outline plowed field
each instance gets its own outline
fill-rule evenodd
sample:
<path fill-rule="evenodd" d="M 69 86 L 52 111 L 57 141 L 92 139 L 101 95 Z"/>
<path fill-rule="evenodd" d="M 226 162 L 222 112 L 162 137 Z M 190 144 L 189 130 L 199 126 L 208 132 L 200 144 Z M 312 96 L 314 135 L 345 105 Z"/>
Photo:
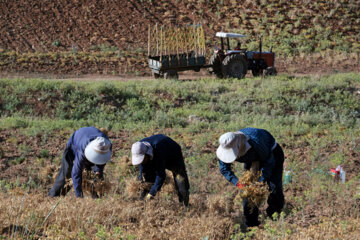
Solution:
<path fill-rule="evenodd" d="M 146 68 L 147 36 L 148 26 L 156 24 L 172 24 L 181 25 L 193 23 L 203 23 L 207 40 L 207 45 L 210 52 L 215 43 L 214 35 L 216 31 L 233 31 L 247 34 L 250 48 L 255 47 L 254 42 L 262 34 L 267 47 L 273 46 L 279 57 L 278 67 L 281 72 L 326 72 L 359 70 L 359 47 L 360 5 L 355 1 L 349 0 L 331 1 L 278 1 L 272 0 L 246 1 L 218 0 L 212 1 L 151 1 L 90 0 L 84 1 L 11 1 L 1 0 L 0 5 L 0 72 L 37 72 L 61 74 L 79 74 L 88 73 L 113 74 L 128 73 L 138 75 L 149 73 Z M 323 54 L 312 57 L 311 52 L 336 51 L 334 66 L 329 69 L 322 61 L 328 61 L 332 54 Z M 352 59 L 348 62 L 339 60 L 344 56 L 337 57 L 338 52 L 349 54 L 356 53 L 345 59 Z M 304 68 L 304 56 L 299 56 L 303 52 L 308 63 Z M 289 54 L 296 57 L 286 58 Z"/>

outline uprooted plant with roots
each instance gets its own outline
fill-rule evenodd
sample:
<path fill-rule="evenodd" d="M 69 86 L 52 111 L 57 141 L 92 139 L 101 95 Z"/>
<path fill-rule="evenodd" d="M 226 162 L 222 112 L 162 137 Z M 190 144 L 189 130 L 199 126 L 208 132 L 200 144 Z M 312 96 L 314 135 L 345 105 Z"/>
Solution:
<path fill-rule="evenodd" d="M 249 203 L 252 208 L 255 207 L 259 207 L 265 202 L 268 197 L 270 193 L 270 192 L 266 183 L 264 182 L 259 182 L 258 180 L 260 177 L 261 173 L 259 170 L 256 174 L 251 171 L 245 171 L 239 179 L 239 183 L 245 185 L 245 187 L 241 190 L 237 196 L 238 196 L 242 199 L 248 199 Z"/>

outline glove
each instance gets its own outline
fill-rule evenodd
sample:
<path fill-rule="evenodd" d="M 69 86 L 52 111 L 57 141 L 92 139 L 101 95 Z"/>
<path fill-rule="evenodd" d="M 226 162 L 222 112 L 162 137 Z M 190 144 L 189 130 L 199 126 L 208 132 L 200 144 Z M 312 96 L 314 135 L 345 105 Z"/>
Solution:
<path fill-rule="evenodd" d="M 236 185 L 240 190 L 246 186 L 245 184 L 242 184 L 238 182 Z"/>
<path fill-rule="evenodd" d="M 145 198 L 147 200 L 153 199 L 155 197 L 153 196 L 149 193 L 148 193 Z"/>

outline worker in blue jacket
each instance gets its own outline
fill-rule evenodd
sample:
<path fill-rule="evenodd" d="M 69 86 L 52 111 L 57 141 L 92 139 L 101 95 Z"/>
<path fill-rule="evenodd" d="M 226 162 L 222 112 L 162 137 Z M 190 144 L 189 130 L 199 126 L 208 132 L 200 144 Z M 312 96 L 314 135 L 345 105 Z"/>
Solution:
<path fill-rule="evenodd" d="M 63 155 L 61 167 L 54 184 L 49 193 L 50 198 L 66 194 L 71 189 L 65 189 L 64 187 L 66 179 L 71 177 L 72 179 L 76 197 L 83 197 L 82 184 L 82 174 L 84 169 L 90 170 L 94 171 L 99 180 L 103 178 L 103 171 L 106 164 L 111 158 L 112 145 L 105 133 L 94 127 L 84 127 L 74 132 L 67 143 Z M 93 197 L 97 197 L 97 193 L 92 193 Z"/>
<path fill-rule="evenodd" d="M 179 202 L 183 202 L 186 207 L 189 201 L 189 183 L 181 148 L 176 142 L 169 137 L 160 134 L 145 138 L 140 141 L 133 144 L 132 147 L 132 165 L 139 165 L 139 180 L 143 181 L 143 177 L 145 178 L 145 182 L 149 182 L 154 183 L 150 190 L 144 190 L 141 194 L 140 198 L 142 199 L 146 198 L 151 200 L 161 188 L 166 178 L 166 168 L 172 172 L 175 184 L 175 188 L 178 194 Z"/>
<path fill-rule="evenodd" d="M 235 132 L 229 132 L 222 135 L 219 139 L 220 146 L 218 148 L 216 153 L 219 160 L 221 174 L 231 183 L 241 189 L 243 185 L 239 183 L 237 178 L 231 168 L 233 162 L 236 161 L 244 164 L 244 169 L 253 171 L 254 172 L 261 171 L 261 175 L 259 181 L 267 183 L 271 192 L 268 198 L 268 207 L 266 210 L 268 216 L 271 217 L 276 212 L 280 213 L 284 205 L 284 198 L 282 186 L 282 178 L 284 155 L 282 148 L 275 140 L 273 136 L 266 130 L 254 128 L 245 128 Z M 249 227 L 260 225 L 259 224 L 258 218 L 259 212 L 258 208 L 251 209 L 246 198 L 243 202 L 244 213 L 246 220 L 245 224 Z"/>

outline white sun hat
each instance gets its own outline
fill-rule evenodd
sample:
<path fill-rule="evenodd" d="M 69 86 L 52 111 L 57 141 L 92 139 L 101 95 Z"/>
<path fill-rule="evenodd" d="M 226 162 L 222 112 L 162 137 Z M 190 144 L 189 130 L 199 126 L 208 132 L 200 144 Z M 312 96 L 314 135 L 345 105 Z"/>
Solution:
<path fill-rule="evenodd" d="M 132 146 L 131 153 L 132 151 L 132 164 L 134 165 L 138 165 L 142 163 L 145 157 L 145 153 L 146 154 L 150 155 L 151 159 L 153 156 L 153 149 L 150 143 L 143 141 L 145 142 L 135 142 Z"/>
<path fill-rule="evenodd" d="M 110 148 L 111 144 L 109 140 L 103 137 L 97 137 L 97 138 L 93 140 L 87 145 L 85 149 L 84 154 L 88 161 L 97 165 L 102 165 L 108 162 L 111 158 L 111 152 Z"/>
<path fill-rule="evenodd" d="M 246 135 L 241 132 L 228 132 L 220 136 L 219 141 L 220 146 L 218 148 L 216 152 L 218 158 L 225 163 L 230 163 L 234 162 L 237 158 L 243 156 L 246 152 L 250 146 L 247 142 L 248 138 Z"/>

